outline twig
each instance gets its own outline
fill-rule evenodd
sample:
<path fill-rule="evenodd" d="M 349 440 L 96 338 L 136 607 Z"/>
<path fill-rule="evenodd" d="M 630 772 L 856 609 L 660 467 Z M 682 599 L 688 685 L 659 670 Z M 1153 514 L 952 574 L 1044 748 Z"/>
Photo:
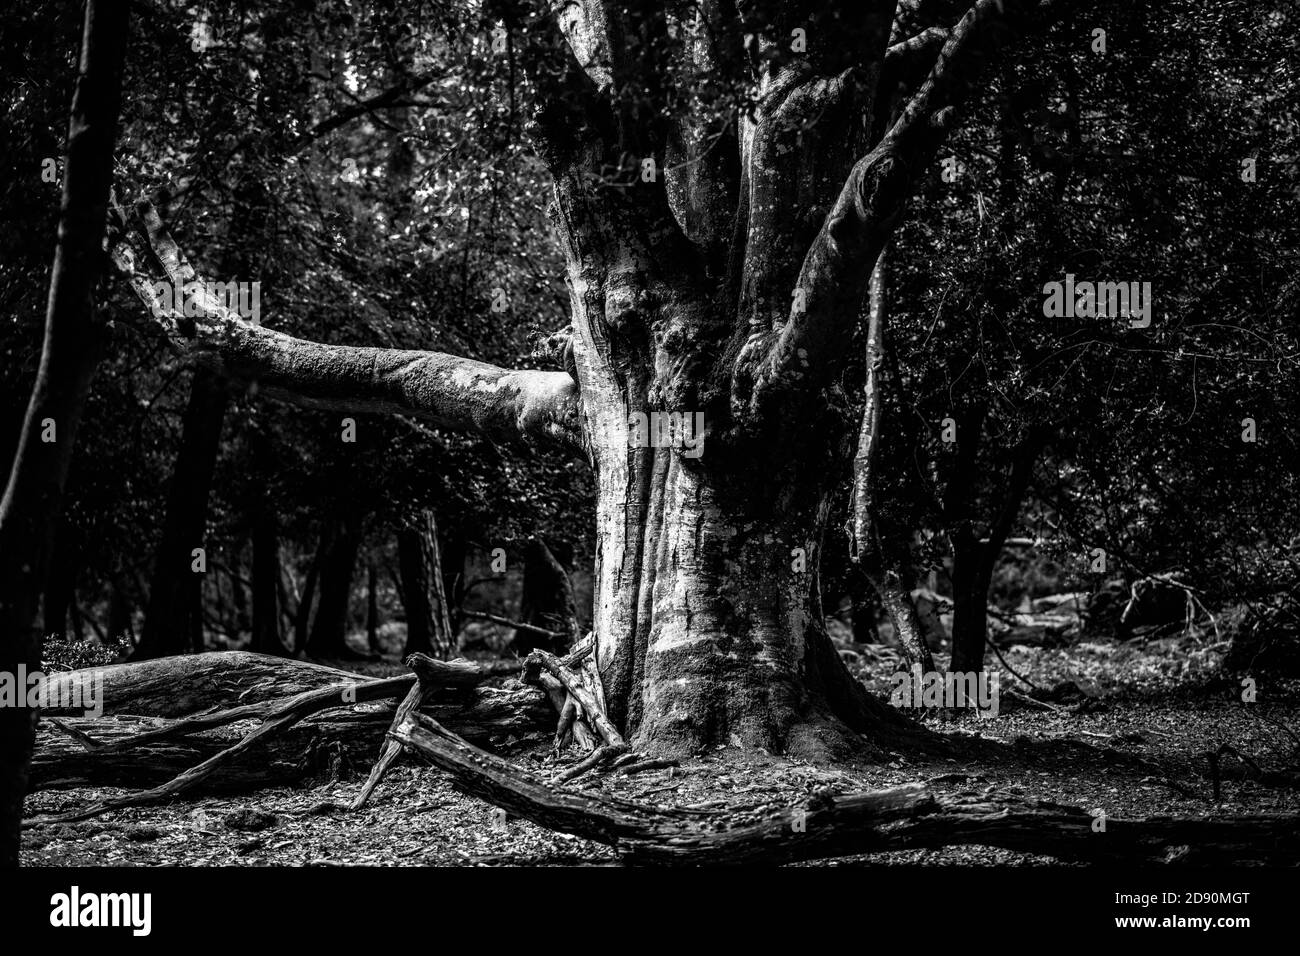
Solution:
<path fill-rule="evenodd" d="M 525 675 L 541 667 L 558 679 L 583 708 L 586 717 L 608 746 L 620 748 L 619 753 L 626 751 L 626 742 L 609 720 L 581 674 L 566 666 L 563 661 L 548 652 L 539 649 L 531 652 L 525 662 Z"/>
<path fill-rule="evenodd" d="M 678 767 L 680 763 L 676 760 L 663 758 L 652 758 L 632 763 L 623 767 L 621 773 L 627 777 L 645 771 Z"/>
<path fill-rule="evenodd" d="M 1035 692 L 1041 692 L 1041 688 L 1038 687 L 1011 667 L 995 643 L 990 641 L 989 643 L 998 659 L 1011 674 Z"/>
<path fill-rule="evenodd" d="M 554 782 L 559 783 L 567 782 L 583 774 L 593 768 L 625 753 L 627 749 L 627 744 L 607 744 L 602 745 L 589 755 L 554 778 Z"/>
<path fill-rule="evenodd" d="M 566 636 L 561 633 L 521 622 L 516 622 L 500 616 L 484 612 L 461 609 L 460 613 L 462 616 L 485 621 L 550 638 L 559 638 Z"/>
<path fill-rule="evenodd" d="M 382 745 L 380 754 L 359 794 L 350 805 L 349 809 L 355 811 L 363 807 L 391 765 L 402 751 L 402 744 L 386 736 Z M 424 685 L 422 680 L 418 680 L 398 707 L 394 718 L 395 724 L 405 720 L 409 714 L 418 709 L 427 698 L 428 690 Z"/>

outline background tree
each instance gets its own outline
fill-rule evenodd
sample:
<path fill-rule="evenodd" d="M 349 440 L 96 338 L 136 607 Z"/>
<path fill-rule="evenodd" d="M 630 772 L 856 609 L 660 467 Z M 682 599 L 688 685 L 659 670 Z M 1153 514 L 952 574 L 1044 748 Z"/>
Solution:
<path fill-rule="evenodd" d="M 94 305 L 94 293 L 104 256 L 102 252 L 127 39 L 126 3 L 109 0 L 87 0 L 80 60 L 69 122 L 58 235 L 50 278 L 42 355 L 0 510 L 0 671 L 17 676 L 20 666 L 29 672 L 40 670 L 41 638 L 38 605 L 60 514 L 62 494 L 84 405 L 99 356 L 102 329 Z M 37 714 L 34 706 L 0 707 L 0 866 L 17 866 L 23 800 Z"/>

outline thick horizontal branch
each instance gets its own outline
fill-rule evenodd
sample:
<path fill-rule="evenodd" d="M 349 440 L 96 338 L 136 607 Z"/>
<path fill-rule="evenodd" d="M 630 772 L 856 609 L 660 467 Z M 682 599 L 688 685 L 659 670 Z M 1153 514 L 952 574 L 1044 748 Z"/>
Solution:
<path fill-rule="evenodd" d="M 152 208 L 143 204 L 139 212 L 146 232 L 124 227 L 111 249 L 113 262 L 175 346 L 236 380 L 296 404 L 353 413 L 382 412 L 408 414 L 444 427 L 481 433 L 499 440 L 538 440 L 580 446 L 577 385 L 567 372 L 505 369 L 474 360 L 438 352 L 330 345 L 300 339 L 245 321 L 198 278 Z M 164 277 L 149 272 L 146 265 L 155 258 L 163 267 Z M 184 309 L 186 298 L 194 299 L 194 308 Z"/>

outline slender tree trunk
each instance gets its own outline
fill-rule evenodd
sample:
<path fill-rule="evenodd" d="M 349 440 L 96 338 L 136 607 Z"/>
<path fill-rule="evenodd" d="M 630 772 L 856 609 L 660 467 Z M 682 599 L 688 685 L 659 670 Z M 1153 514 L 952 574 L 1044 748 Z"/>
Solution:
<path fill-rule="evenodd" d="M 927 637 L 927 630 L 921 620 L 907 583 L 908 577 L 901 559 L 887 556 L 883 568 L 872 580 L 894 628 L 895 635 L 908 667 L 920 664 L 924 673 L 934 672 L 936 668 Z"/>
<path fill-rule="evenodd" d="M 864 406 L 853 465 L 852 503 L 853 507 L 852 540 L 854 559 L 862 565 L 893 625 L 895 637 L 908 665 L 919 664 L 926 673 L 934 670 L 933 658 L 906 582 L 904 551 L 894 544 L 891 523 L 880 519 L 881 503 L 876 492 L 876 473 L 880 447 L 884 405 L 885 331 L 888 315 L 887 280 L 887 254 L 883 249 L 875 263 L 868 287 L 868 323 L 865 347 Z"/>
<path fill-rule="evenodd" d="M 75 639 L 82 641 L 85 637 L 85 618 L 77 601 L 75 585 L 69 589 L 69 613 L 72 633 Z M 98 629 L 92 618 L 92 625 L 98 633 Z"/>
<path fill-rule="evenodd" d="M 377 593 L 377 568 L 373 559 L 367 562 L 367 645 L 371 653 L 375 655 L 381 654 L 378 638 L 379 615 Z"/>
<path fill-rule="evenodd" d="M 985 647 L 987 585 L 981 591 L 980 565 L 982 561 L 981 546 L 970 535 L 956 537 L 952 542 L 952 592 L 953 609 L 951 671 L 965 672 L 982 670 Z"/>
<path fill-rule="evenodd" d="M 1032 477 L 1034 463 L 1046 440 L 1045 433 L 1033 430 L 1019 443 L 1014 451 L 1005 493 L 989 529 L 988 537 L 981 542 L 968 532 L 960 533 L 953 542 L 953 583 L 954 587 L 953 650 L 951 669 L 959 671 L 976 671 L 982 669 L 987 642 L 987 610 L 993 575 L 1007 538 L 1013 528 Z"/>
<path fill-rule="evenodd" d="M 416 653 L 433 654 L 432 636 L 435 628 L 432 619 L 432 607 L 426 582 L 427 574 L 419 539 L 419 529 L 405 526 L 398 531 L 398 549 L 401 589 L 407 628 L 403 657 Z"/>
<path fill-rule="evenodd" d="M 454 649 L 463 623 L 461 612 L 464 602 L 466 583 L 464 573 L 465 563 L 468 553 L 468 545 L 463 531 L 458 527 L 453 526 L 449 532 L 445 527 L 440 535 L 444 592 L 447 597 L 451 644 Z"/>
<path fill-rule="evenodd" d="M 323 528 L 321 538 L 308 571 L 295 612 L 294 623 L 294 653 L 300 655 L 306 652 L 314 599 L 321 570 L 332 545 L 338 529 L 333 522 L 326 522 Z"/>
<path fill-rule="evenodd" d="M 853 507 L 852 540 L 854 558 L 859 560 L 871 552 L 877 505 L 875 499 L 875 461 L 878 456 L 883 405 L 882 384 L 884 365 L 884 337 L 887 314 L 886 280 L 887 262 L 886 252 L 882 251 L 874 266 L 868 290 L 868 324 L 865 348 L 864 405 L 853 469 L 852 503 Z"/>
<path fill-rule="evenodd" d="M 130 659 L 137 660 L 184 652 L 195 644 L 195 610 L 201 608 L 203 575 L 193 571 L 193 550 L 208 547 L 204 537 L 209 497 L 228 400 L 227 387 L 215 373 L 201 368 L 194 373 L 189 402 L 183 417 L 183 435 L 170 486 L 162 538 L 156 554 L 141 642 Z"/>
<path fill-rule="evenodd" d="M 860 574 L 851 573 L 849 597 L 851 625 L 855 642 L 865 644 L 880 644 L 880 637 L 877 621 L 882 605 L 879 595 Z"/>
<path fill-rule="evenodd" d="M 132 619 L 132 604 L 129 587 L 125 575 L 119 572 L 112 581 L 107 635 L 110 642 L 115 642 L 125 638 L 134 644 L 134 631 Z"/>
<path fill-rule="evenodd" d="M 977 469 L 987 409 L 981 404 L 956 414 L 957 432 L 956 447 L 944 495 L 943 514 L 952 556 L 952 581 L 954 613 L 951 641 L 950 670 L 963 672 L 982 671 L 984 652 L 984 619 L 986 594 L 979 594 L 977 569 L 979 544 L 974 527 L 974 515 L 978 486 Z"/>
<path fill-rule="evenodd" d="M 556 641 L 551 641 L 532 632 L 516 629 L 510 648 L 523 657 L 537 646 L 552 651 L 563 651 L 578 638 L 577 609 L 572 587 L 567 571 L 541 538 L 531 538 L 526 545 L 519 621 L 566 635 Z"/>
<path fill-rule="evenodd" d="M 435 516 L 433 510 L 426 510 L 422 515 L 422 532 L 421 540 L 426 565 L 429 570 L 428 576 L 434 589 L 431 598 L 434 604 L 434 615 L 435 631 L 433 637 L 434 650 L 440 655 L 447 656 L 455 645 L 455 636 L 452 632 L 442 564 L 441 543 Z"/>
<path fill-rule="evenodd" d="M 68 528 L 57 530 L 55 548 L 44 591 L 43 606 L 43 626 L 46 639 L 63 637 L 67 631 L 70 614 L 75 606 L 75 570 L 71 557 Z"/>
<path fill-rule="evenodd" d="M 319 580 L 320 599 L 306 649 L 307 656 L 320 659 L 336 659 L 354 656 L 346 642 L 354 571 L 361 540 L 361 522 L 358 516 L 349 516 L 342 520 L 322 563 Z"/>
<path fill-rule="evenodd" d="M 252 634 L 251 649 L 257 652 L 284 656 L 288 653 L 281 638 L 279 601 L 281 570 L 278 535 L 274 514 L 264 509 L 254 524 L 252 535 Z"/>
<path fill-rule="evenodd" d="M 37 620 L 41 591 L 48 569 L 51 534 L 58 518 L 77 429 L 99 355 L 104 330 L 94 313 L 92 294 L 100 272 L 127 35 L 127 3 L 122 0 L 86 0 L 80 68 L 71 108 L 58 239 L 52 267 L 42 357 L 0 509 L 0 672 L 15 673 L 20 665 L 34 670 L 40 666 L 41 638 Z M 0 708 L 0 867 L 17 866 L 21 817 L 34 735 L 36 710 L 23 707 Z"/>
<path fill-rule="evenodd" d="M 226 569 L 226 576 L 229 583 L 232 609 L 234 613 L 232 638 L 252 631 L 252 623 L 248 595 L 246 591 L 240 552 L 231 553 L 229 564 Z"/>
<path fill-rule="evenodd" d="M 206 650 L 205 612 L 209 582 L 214 580 L 205 575 L 195 575 L 195 580 L 189 597 L 190 607 L 188 618 L 190 633 L 190 652 L 201 653 Z M 223 624 L 222 630 L 229 630 Z"/>
<path fill-rule="evenodd" d="M 410 525 L 399 530 L 398 537 L 399 563 L 407 622 L 407 638 L 403 656 L 418 652 L 444 657 L 452 648 L 453 640 L 442 573 L 440 549 L 435 517 L 432 511 L 424 510 Z"/>

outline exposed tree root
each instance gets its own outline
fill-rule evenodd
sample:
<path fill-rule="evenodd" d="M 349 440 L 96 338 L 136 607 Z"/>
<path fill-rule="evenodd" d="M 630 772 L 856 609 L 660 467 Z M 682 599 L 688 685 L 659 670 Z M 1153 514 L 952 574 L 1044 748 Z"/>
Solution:
<path fill-rule="evenodd" d="M 410 715 L 424 705 L 436 687 L 444 682 L 452 679 L 478 682 L 486 672 L 467 662 L 456 661 L 448 664 L 423 654 L 417 653 L 410 656 L 406 662 L 415 672 L 416 680 L 399 706 L 394 717 L 394 725 L 404 722 Z M 391 765 L 402 752 L 401 744 L 386 737 L 379 757 L 373 766 L 366 782 L 361 791 L 349 808 L 355 811 L 363 807 Z"/>
<path fill-rule="evenodd" d="M 919 785 L 841 796 L 816 795 L 810 802 L 775 813 L 676 809 L 560 789 L 481 749 L 445 727 L 440 719 L 460 719 L 495 696 L 508 710 L 531 709 L 526 725 L 538 727 L 540 706 L 548 698 L 573 729 L 589 722 L 602 741 L 587 756 L 558 775 L 557 784 L 603 764 L 630 774 L 672 765 L 671 761 L 638 759 L 608 719 L 600 695 L 583 665 L 590 653 L 582 647 L 564 660 L 540 651 L 529 656 L 526 672 L 542 689 L 501 690 L 473 686 L 491 673 L 468 662 L 443 662 L 417 655 L 408 662 L 416 676 L 303 689 L 283 700 L 270 699 L 264 678 L 275 668 L 260 660 L 259 700 L 221 711 L 187 717 L 141 733 L 122 733 L 125 717 L 59 721 L 65 765 L 72 753 L 83 763 L 105 761 L 116 767 L 166 752 L 176 761 L 198 753 L 202 761 L 159 786 L 70 812 L 31 819 L 25 825 L 83 820 L 105 812 L 170 799 L 243 765 L 236 759 L 254 747 L 281 744 L 298 723 L 329 710 L 339 714 L 324 721 L 378 733 L 384 714 L 351 710 L 351 704 L 390 698 L 407 690 L 376 764 L 353 806 L 363 806 L 403 746 L 411 748 L 451 775 L 459 788 L 536 823 L 613 846 L 626 862 L 651 864 L 782 863 L 870 852 L 978 844 L 1090 862 L 1300 862 L 1300 828 L 1294 815 L 1099 820 L 1085 810 L 992 792 L 942 795 Z M 264 721 L 232 746 L 221 747 L 203 732 L 252 716 Z M 210 675 L 210 662 L 191 659 L 187 672 Z M 322 678 L 286 662 L 294 681 Z M 238 783 L 254 783 L 245 770 L 232 773 Z M 137 702 L 152 699 L 137 692 L 125 696 Z M 118 674 L 119 690 L 130 685 Z M 458 700 L 440 700 L 449 690 Z M 321 668 L 327 678 L 340 673 Z M 171 667 L 173 679 L 184 670 Z"/>
<path fill-rule="evenodd" d="M 628 744 L 607 716 L 598 678 L 594 682 L 588 670 L 582 667 L 582 663 L 590 658 L 590 643 L 562 660 L 543 650 L 534 650 L 525 661 L 525 680 L 535 680 L 541 668 L 560 682 L 568 693 L 583 710 L 583 717 L 601 737 L 610 752 L 609 756 L 617 756 L 627 752 Z"/>
<path fill-rule="evenodd" d="M 1139 820 L 1107 819 L 1102 830 L 1093 815 L 1081 809 L 990 792 L 982 794 L 939 795 L 918 784 L 868 793 L 816 798 L 806 805 L 762 817 L 650 807 L 604 796 L 555 790 L 525 772 L 459 738 L 422 713 L 412 713 L 392 734 L 452 776 L 458 788 L 536 823 L 615 847 L 627 863 L 694 864 L 783 863 L 872 852 L 978 844 L 1090 862 L 1275 863 L 1300 861 L 1300 827 L 1294 815 L 1260 815 L 1213 819 L 1159 817 Z"/>

